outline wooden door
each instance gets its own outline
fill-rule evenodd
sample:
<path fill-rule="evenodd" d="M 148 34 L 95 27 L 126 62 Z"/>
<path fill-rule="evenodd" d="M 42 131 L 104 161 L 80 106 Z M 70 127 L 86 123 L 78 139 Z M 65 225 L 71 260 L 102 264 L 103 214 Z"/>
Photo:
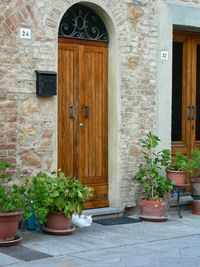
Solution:
<path fill-rule="evenodd" d="M 173 49 L 173 69 L 172 92 L 172 153 L 175 155 L 178 151 L 188 156 L 191 154 L 191 150 L 195 147 L 200 147 L 200 75 L 200 35 L 196 33 L 180 32 L 174 32 Z"/>
<path fill-rule="evenodd" d="M 87 208 L 108 206 L 108 102 L 107 77 L 108 73 L 107 50 L 107 45 L 102 43 L 86 41 L 88 42 L 72 40 L 73 44 L 71 44 L 69 39 L 66 40 L 60 39 L 58 57 L 59 57 L 58 78 L 58 167 L 62 169 L 66 175 L 75 176 L 79 178 L 83 184 L 94 187 L 94 196 L 92 200 L 86 203 Z"/>

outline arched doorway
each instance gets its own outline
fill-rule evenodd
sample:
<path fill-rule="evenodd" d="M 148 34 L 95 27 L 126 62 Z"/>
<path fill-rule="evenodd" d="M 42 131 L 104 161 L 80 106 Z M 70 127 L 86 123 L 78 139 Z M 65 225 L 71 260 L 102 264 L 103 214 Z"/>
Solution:
<path fill-rule="evenodd" d="M 79 177 L 83 184 L 94 187 L 94 198 L 86 204 L 86 208 L 108 206 L 108 106 L 108 35 L 105 27 L 99 16 L 90 8 L 80 4 L 76 4 L 69 9 L 64 15 L 61 21 L 59 29 L 58 60 L 58 166 L 66 175 Z"/>

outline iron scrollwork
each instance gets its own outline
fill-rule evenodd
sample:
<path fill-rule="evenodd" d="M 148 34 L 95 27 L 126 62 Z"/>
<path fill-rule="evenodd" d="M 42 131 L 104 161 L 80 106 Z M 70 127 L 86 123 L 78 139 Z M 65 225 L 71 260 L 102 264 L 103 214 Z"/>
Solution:
<path fill-rule="evenodd" d="M 59 37 L 68 38 L 72 38 L 97 41 L 108 42 L 109 40 L 107 31 L 105 26 L 101 19 L 93 10 L 88 7 L 87 7 L 83 5 L 77 4 L 73 6 L 64 14 L 59 27 Z"/>

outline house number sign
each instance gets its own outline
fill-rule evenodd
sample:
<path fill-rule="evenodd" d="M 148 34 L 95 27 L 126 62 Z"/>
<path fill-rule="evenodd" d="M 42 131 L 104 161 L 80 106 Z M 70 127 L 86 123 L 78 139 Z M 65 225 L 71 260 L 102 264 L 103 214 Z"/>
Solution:
<path fill-rule="evenodd" d="M 168 59 L 168 51 L 161 51 L 161 60 L 163 60 L 167 61 Z"/>
<path fill-rule="evenodd" d="M 23 39 L 31 39 L 31 29 L 27 28 L 20 28 L 20 38 Z"/>

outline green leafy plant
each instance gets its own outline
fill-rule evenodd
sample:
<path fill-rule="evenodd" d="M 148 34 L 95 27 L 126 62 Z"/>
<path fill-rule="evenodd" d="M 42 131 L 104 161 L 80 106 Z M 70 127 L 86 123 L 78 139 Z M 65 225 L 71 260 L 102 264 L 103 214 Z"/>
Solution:
<path fill-rule="evenodd" d="M 170 163 L 166 166 L 166 170 L 179 171 L 192 172 L 195 166 L 195 164 L 194 160 L 189 158 L 181 153 L 177 153 L 175 157 L 172 162 L 168 162 Z"/>
<path fill-rule="evenodd" d="M 83 207 L 85 201 L 92 197 L 92 188 L 84 186 L 78 179 L 65 176 L 63 172 L 56 171 L 49 175 L 42 173 L 37 174 L 36 176 L 32 178 L 31 185 L 29 191 L 33 209 L 39 223 L 42 224 L 46 221 L 47 215 L 50 212 L 63 212 L 68 218 L 74 213 L 81 214 Z"/>
<path fill-rule="evenodd" d="M 144 196 L 148 199 L 157 199 L 164 196 L 162 195 L 166 192 L 170 192 L 173 188 L 173 182 L 162 175 L 162 170 L 161 172 L 162 167 L 168 166 L 170 158 L 170 150 L 166 149 L 162 150 L 163 151 L 156 152 L 156 148 L 160 140 L 158 136 L 154 135 L 150 132 L 145 138 L 140 140 L 142 149 L 142 162 L 138 165 L 138 170 L 132 179 L 143 185 L 143 192 Z"/>
<path fill-rule="evenodd" d="M 7 213 L 7 212 L 24 211 L 24 217 L 28 218 L 29 214 L 28 201 L 28 191 L 26 188 L 25 184 L 23 185 L 17 185 L 12 182 L 12 177 L 7 176 L 7 170 L 10 166 L 11 165 L 7 162 L 0 162 L 0 212 Z"/>
<path fill-rule="evenodd" d="M 193 163 L 193 167 L 194 175 L 199 176 L 200 176 L 200 149 L 196 148 L 192 150 L 191 155 L 191 159 Z"/>

